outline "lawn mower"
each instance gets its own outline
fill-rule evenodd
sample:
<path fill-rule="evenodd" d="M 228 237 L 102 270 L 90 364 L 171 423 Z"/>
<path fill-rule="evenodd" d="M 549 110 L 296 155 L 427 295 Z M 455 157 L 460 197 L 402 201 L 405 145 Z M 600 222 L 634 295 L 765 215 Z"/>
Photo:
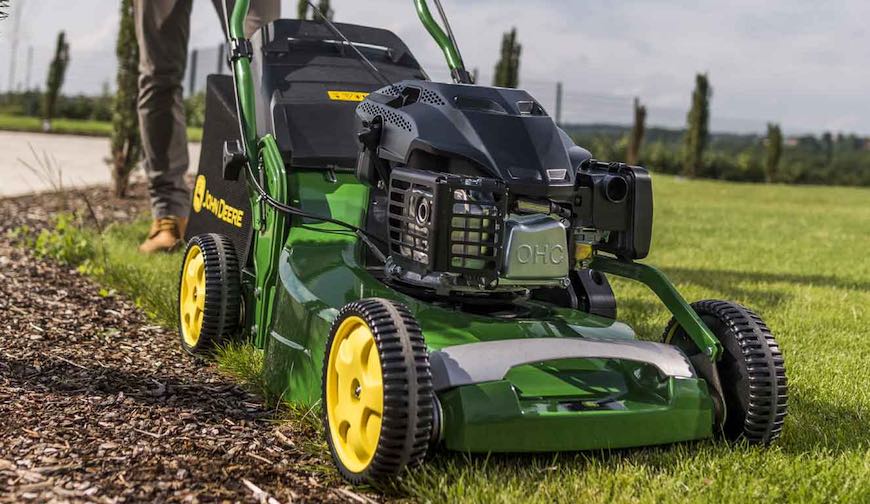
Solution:
<path fill-rule="evenodd" d="M 538 101 L 525 91 L 476 85 L 465 67 L 440 0 L 435 2 L 441 21 L 436 21 L 426 0 L 414 0 L 417 14 L 446 57 L 453 83 L 432 82 L 403 41 L 387 30 L 328 21 L 276 20 L 247 40 L 242 29 L 249 1 L 238 0 L 227 20 L 231 76 L 208 77 L 206 123 L 179 286 L 180 332 L 183 349 L 204 356 L 231 339 L 250 341 L 263 350 L 268 387 L 288 401 L 321 407 L 326 440 L 339 472 L 352 483 L 387 483 L 437 448 L 470 453 L 598 450 L 659 445 L 714 437 L 767 445 L 780 435 L 786 413 L 787 385 L 783 358 L 773 335 L 759 316 L 739 304 L 711 300 L 688 304 L 661 271 L 640 262 L 649 253 L 653 220 L 651 175 L 641 167 L 597 160 L 559 128 Z M 625 277 L 648 286 L 673 316 L 660 341 L 640 340 L 631 327 L 617 320 L 617 304 L 607 276 Z"/>

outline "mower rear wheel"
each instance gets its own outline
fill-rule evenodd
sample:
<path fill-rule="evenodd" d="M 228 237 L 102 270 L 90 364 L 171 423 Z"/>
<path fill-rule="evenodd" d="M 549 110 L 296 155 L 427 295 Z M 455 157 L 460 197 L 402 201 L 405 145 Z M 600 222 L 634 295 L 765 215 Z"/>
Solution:
<path fill-rule="evenodd" d="M 380 484 L 389 483 L 407 467 L 420 463 L 426 454 L 433 424 L 433 391 L 427 349 L 419 326 L 405 306 L 383 299 L 365 299 L 345 305 L 333 324 L 326 345 L 322 382 L 323 426 L 333 459 L 342 476 L 352 484 L 367 483 Z"/>
<path fill-rule="evenodd" d="M 719 433 L 726 439 L 732 441 L 744 440 L 754 444 L 769 444 L 781 435 L 785 417 L 787 413 L 787 380 L 783 356 L 773 335 L 763 320 L 752 311 L 736 303 L 716 300 L 707 300 L 693 303 L 692 307 L 719 340 L 724 351 L 716 367 L 725 405 L 725 420 Z M 700 351 L 683 329 L 672 319 L 664 331 L 664 342 L 678 346 L 685 351 L 690 358 L 697 358 Z"/>
<path fill-rule="evenodd" d="M 216 234 L 202 234 L 192 238 L 188 244 L 180 274 L 178 302 L 179 310 L 179 331 L 183 349 L 193 355 L 203 355 L 208 354 L 229 335 L 233 334 L 238 326 L 240 313 L 241 294 L 239 264 L 235 250 L 229 238 Z"/>

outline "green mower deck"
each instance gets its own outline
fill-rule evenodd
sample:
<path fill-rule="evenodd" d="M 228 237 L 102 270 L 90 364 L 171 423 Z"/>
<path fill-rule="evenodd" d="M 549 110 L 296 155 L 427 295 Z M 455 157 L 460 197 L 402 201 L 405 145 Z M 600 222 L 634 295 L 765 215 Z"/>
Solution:
<path fill-rule="evenodd" d="M 448 449 L 478 452 L 561 451 L 653 445 L 711 437 L 715 411 L 705 381 L 697 377 L 662 377 L 649 365 L 621 359 L 570 359 L 519 366 L 510 370 L 505 379 L 456 387 L 438 396 L 443 412 L 443 437 Z M 325 343 L 333 321 L 341 307 L 354 300 L 366 298 L 388 298 L 406 305 L 421 324 L 430 353 L 449 347 L 485 342 L 526 339 L 548 344 L 551 338 L 588 338 L 598 341 L 633 342 L 636 335 L 627 325 L 574 310 L 558 309 L 542 303 L 528 303 L 528 317 L 500 320 L 487 316 L 475 316 L 422 302 L 391 289 L 359 264 L 364 248 L 354 236 L 331 224 L 312 223 L 293 226 L 279 257 L 276 314 L 265 340 L 267 381 L 272 391 L 295 403 L 313 404 L 320 400 Z M 304 188 L 296 196 L 303 210 L 328 207 L 332 216 L 351 223 L 360 222 L 368 192 L 350 176 L 339 176 L 335 182 L 326 181 L 321 173 L 298 172 L 291 179 L 290 187 Z"/>

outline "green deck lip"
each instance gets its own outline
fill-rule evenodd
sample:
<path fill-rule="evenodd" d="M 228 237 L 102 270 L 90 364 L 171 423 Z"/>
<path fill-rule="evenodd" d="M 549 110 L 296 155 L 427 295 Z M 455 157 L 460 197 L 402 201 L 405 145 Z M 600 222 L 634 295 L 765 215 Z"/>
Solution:
<path fill-rule="evenodd" d="M 454 451 L 482 453 L 556 452 L 643 447 L 704 439 L 713 435 L 713 406 L 704 381 L 696 378 L 684 379 L 671 378 L 668 387 L 672 393 L 666 404 L 637 405 L 634 409 L 597 411 L 531 413 L 523 411 L 511 384 L 504 380 L 456 388 L 438 396 L 444 415 L 444 428 L 443 439 L 447 448 Z"/>

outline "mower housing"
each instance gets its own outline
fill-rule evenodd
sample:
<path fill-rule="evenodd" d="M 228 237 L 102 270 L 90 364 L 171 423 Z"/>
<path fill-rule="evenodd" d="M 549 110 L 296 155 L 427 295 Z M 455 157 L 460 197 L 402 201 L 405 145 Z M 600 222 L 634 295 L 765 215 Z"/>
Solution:
<path fill-rule="evenodd" d="M 594 202 L 608 196 L 606 177 L 622 177 L 626 181 L 625 212 L 638 229 L 649 227 L 641 217 L 651 206 L 643 171 L 630 167 L 606 168 L 590 162 L 591 154 L 572 143 L 528 92 L 429 82 L 413 55 L 396 36 L 384 30 L 341 24 L 337 27 L 372 58 L 396 85 L 384 87 L 322 23 L 280 19 L 254 35 L 253 82 L 263 184 L 272 198 L 303 212 L 293 217 L 276 211 L 258 198 L 246 173 L 237 180 L 224 180 L 222 155 L 228 142 L 242 142 L 232 79 L 216 76 L 209 80 L 201 166 L 202 192 L 231 203 L 243 213 L 242 228 L 230 230 L 242 265 L 243 317 L 241 331 L 265 352 L 265 375 L 270 390 L 288 400 L 313 406 L 321 399 L 323 364 L 331 325 L 344 305 L 363 298 L 381 298 L 405 305 L 421 327 L 430 358 L 439 427 L 432 438 L 453 450 L 476 452 L 558 451 L 651 445 L 710 437 L 714 426 L 714 405 L 709 387 L 679 348 L 640 341 L 630 327 L 619 321 L 520 293 L 542 286 L 561 291 L 578 276 L 572 250 L 580 235 L 601 246 L 615 233 L 632 233 L 634 239 L 613 244 L 643 252 L 644 235 L 623 221 L 607 230 Z M 685 313 L 686 305 L 652 269 L 618 270 L 656 287 L 674 313 Z M 550 262 L 537 275 L 511 263 L 509 253 L 523 245 Z M 227 223 L 194 206 L 188 233 L 225 232 Z M 383 241 L 387 265 L 381 264 L 371 244 L 340 226 L 304 215 L 319 215 L 354 226 Z M 416 274 L 422 287 L 396 281 Z M 571 220 L 589 205 L 588 221 Z M 402 236 L 419 234 L 425 228 L 425 242 Z M 417 221 L 422 207 L 433 218 Z M 474 219 L 478 229 L 458 229 Z M 553 250 L 565 246 L 564 257 Z M 462 230 L 461 244 L 453 239 Z"/>

